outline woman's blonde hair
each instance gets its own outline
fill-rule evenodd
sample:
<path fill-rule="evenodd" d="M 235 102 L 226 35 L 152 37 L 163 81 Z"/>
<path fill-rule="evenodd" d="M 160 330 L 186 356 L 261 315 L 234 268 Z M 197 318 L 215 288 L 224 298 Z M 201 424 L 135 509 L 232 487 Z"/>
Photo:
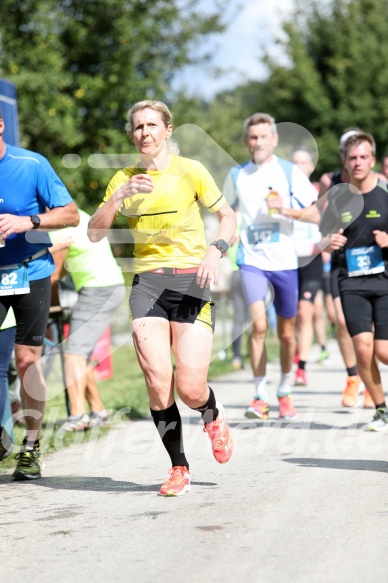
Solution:
<path fill-rule="evenodd" d="M 138 111 L 148 108 L 159 112 L 166 127 L 173 124 L 172 115 L 168 107 L 161 101 L 144 100 L 138 102 L 131 108 L 129 110 L 127 114 L 127 122 L 125 126 L 125 129 L 128 134 L 133 130 L 133 120 L 134 114 Z"/>
<path fill-rule="evenodd" d="M 144 109 L 148 108 L 159 112 L 165 126 L 167 127 L 173 124 L 172 114 L 167 106 L 162 101 L 144 100 L 136 103 L 133 107 L 128 110 L 127 117 L 127 122 L 125 125 L 125 129 L 128 135 L 133 131 L 133 118 L 135 113 Z M 173 138 L 167 138 L 167 147 L 170 154 L 179 155 L 179 145 Z"/>

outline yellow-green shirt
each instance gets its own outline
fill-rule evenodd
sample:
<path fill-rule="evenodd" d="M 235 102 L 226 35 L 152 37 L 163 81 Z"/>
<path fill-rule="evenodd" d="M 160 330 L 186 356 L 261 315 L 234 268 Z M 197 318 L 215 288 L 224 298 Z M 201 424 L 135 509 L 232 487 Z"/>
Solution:
<path fill-rule="evenodd" d="M 206 251 L 206 244 L 203 221 L 201 217 L 199 202 L 212 213 L 218 211 L 226 201 L 210 174 L 200 162 L 178 156 L 172 155 L 167 168 L 161 171 L 147 171 L 135 166 L 122 169 L 113 176 L 107 188 L 103 204 L 126 182 L 135 174 L 147 174 L 153 178 L 154 190 L 150 193 L 138 193 L 124 200 L 123 205 L 119 212 L 125 215 L 134 240 L 134 272 L 138 273 L 163 267 L 189 268 L 199 265 Z"/>
<path fill-rule="evenodd" d="M 14 315 L 13 309 L 9 308 L 5 319 L 2 324 L 0 328 L 2 330 L 4 330 L 11 327 L 16 326 L 16 321 Z"/>
<path fill-rule="evenodd" d="M 87 230 L 90 217 L 86 212 L 79 210 L 80 220 L 78 227 L 70 227 L 49 233 L 51 241 L 54 243 L 62 238 L 64 234 L 69 234 L 74 238 L 67 251 L 65 262 L 65 268 L 70 273 L 77 292 L 83 287 L 104 287 L 116 285 L 124 283 L 124 279 L 121 269 L 118 265 L 113 255 L 109 241 L 106 237 L 96 243 L 92 243 L 87 236 Z"/>

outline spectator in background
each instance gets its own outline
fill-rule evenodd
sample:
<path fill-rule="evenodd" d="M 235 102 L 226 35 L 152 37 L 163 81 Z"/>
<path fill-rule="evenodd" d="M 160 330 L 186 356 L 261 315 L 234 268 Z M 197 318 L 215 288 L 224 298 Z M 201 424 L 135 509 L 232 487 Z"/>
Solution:
<path fill-rule="evenodd" d="M 244 293 L 242 287 L 240 271 L 236 263 L 236 257 L 239 240 L 239 232 L 241 221 L 240 213 L 237 210 L 237 228 L 236 235 L 227 252 L 227 255 L 230 261 L 232 273 L 231 271 L 230 295 L 232 303 L 232 366 L 237 370 L 245 368 L 241 349 L 243 334 L 249 321 L 249 310 L 245 300 Z"/>
<path fill-rule="evenodd" d="M 89 361 L 97 341 L 109 324 L 113 315 L 126 295 L 123 275 L 112 253 L 108 239 L 104 238 L 97 244 L 93 244 L 86 235 L 90 215 L 80 209 L 80 222 L 77 227 L 49 233 L 53 246 L 50 250 L 54 257 L 56 269 L 52 277 L 52 284 L 56 284 L 63 273 L 63 268 L 70 273 L 79 297 L 71 313 L 69 334 L 65 349 L 65 374 L 71 415 L 61 427 L 61 431 L 74 431 L 86 429 L 101 424 L 107 424 L 109 419 L 101 400 L 93 372 L 90 368 Z M 86 399 L 90 408 L 90 414 L 86 412 Z"/>
<path fill-rule="evenodd" d="M 314 324 L 318 324 L 318 334 L 321 344 L 321 351 L 327 355 L 326 345 L 325 324 L 323 313 L 323 263 L 321 251 L 318 245 L 321 237 L 318 225 L 299 221 L 295 221 L 293 235 L 296 246 L 298 258 L 298 307 L 296 327 L 296 333 L 298 349 L 298 367 L 296 371 L 294 385 L 307 385 L 306 363 L 314 338 Z M 298 147 L 292 154 L 292 160 L 305 174 L 309 178 L 314 169 L 313 155 L 309 149 L 304 147 Z M 317 198 L 319 186 L 314 184 Z"/>
<path fill-rule="evenodd" d="M 41 477 L 41 461 L 40 434 L 46 402 L 46 386 L 42 373 L 40 360 L 49 311 L 51 294 L 50 276 L 54 269 L 54 263 L 48 249 L 51 244 L 47 230 L 77 225 L 79 221 L 78 210 L 66 188 L 45 158 L 37 153 L 6 144 L 3 139 L 4 123 L 0 113 L 0 236 L 4 243 L 0 250 L 0 266 L 2 274 L 0 288 L 0 325 L 2 324 L 10 307 L 13 307 L 16 323 L 15 353 L 18 375 L 21 381 L 21 399 L 25 412 L 26 430 L 13 479 L 17 480 L 36 479 Z"/>

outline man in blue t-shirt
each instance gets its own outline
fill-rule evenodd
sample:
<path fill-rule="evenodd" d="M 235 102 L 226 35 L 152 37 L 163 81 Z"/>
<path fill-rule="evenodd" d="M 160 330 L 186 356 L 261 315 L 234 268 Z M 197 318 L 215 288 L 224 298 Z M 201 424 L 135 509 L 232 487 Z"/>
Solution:
<path fill-rule="evenodd" d="M 66 188 L 45 158 L 34 152 L 6 144 L 3 139 L 4 123 L 0 111 L 0 325 L 5 319 L 8 309 L 12 307 L 15 315 L 16 325 L 15 356 L 18 374 L 21 381 L 21 395 L 26 423 L 26 432 L 13 476 L 14 480 L 35 479 L 41 477 L 41 454 L 39 439 L 46 399 L 46 387 L 41 370 L 40 359 L 50 306 L 51 292 L 50 276 L 54 269 L 54 263 L 48 248 L 51 244 L 47 231 L 77 225 L 79 221 L 78 210 Z M 8 455 L 11 447 L 7 431 L 0 426 L 0 460 Z"/>

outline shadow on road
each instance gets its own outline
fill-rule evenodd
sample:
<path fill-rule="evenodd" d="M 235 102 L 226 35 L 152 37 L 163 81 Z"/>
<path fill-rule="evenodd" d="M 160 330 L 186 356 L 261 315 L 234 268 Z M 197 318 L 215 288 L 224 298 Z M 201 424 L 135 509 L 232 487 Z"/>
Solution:
<path fill-rule="evenodd" d="M 15 487 L 25 484 L 41 486 L 54 489 L 63 490 L 77 490 L 84 491 L 107 492 L 121 493 L 136 492 L 158 492 L 161 484 L 153 484 L 143 485 L 133 482 L 117 481 L 107 477 L 66 476 L 54 476 L 52 477 L 44 477 L 36 481 L 27 481 L 15 483 Z M 218 484 L 209 482 L 190 482 L 194 486 L 200 486 L 211 487 L 218 486 Z M 4 475 L 0 477 L 0 486 L 10 484 L 11 479 L 9 475 Z"/>
<path fill-rule="evenodd" d="M 83 490 L 91 492 L 158 492 L 161 484 L 138 484 L 135 482 L 123 482 L 104 477 L 92 476 L 54 476 L 49 478 L 44 478 L 35 481 L 15 482 L 15 488 L 21 484 L 32 484 L 46 488 L 52 488 L 55 490 Z M 211 482 L 190 482 L 194 486 L 208 486 L 206 487 L 218 486 L 218 484 Z M 11 480 L 10 475 L 0 476 L 0 486 L 4 485 L 8 486 Z"/>
<path fill-rule="evenodd" d="M 296 464 L 302 467 L 308 467 L 321 468 L 336 469 L 357 471 L 361 470 L 366 471 L 370 471 L 388 473 L 388 462 L 381 460 L 347 460 L 335 459 L 313 458 L 289 458 L 282 461 L 289 463 Z"/>

